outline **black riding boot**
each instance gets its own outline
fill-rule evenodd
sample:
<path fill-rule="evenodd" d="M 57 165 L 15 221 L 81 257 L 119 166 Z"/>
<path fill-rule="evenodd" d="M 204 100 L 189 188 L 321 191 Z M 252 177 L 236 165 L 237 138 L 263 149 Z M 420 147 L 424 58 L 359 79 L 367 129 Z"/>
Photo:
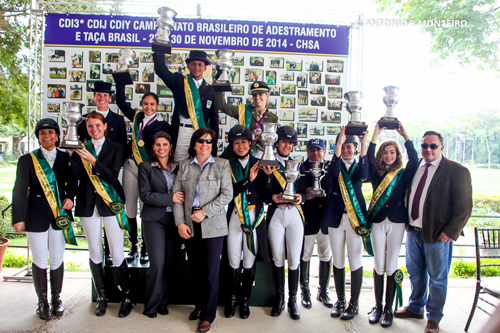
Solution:
<path fill-rule="evenodd" d="M 288 269 L 288 292 L 289 296 L 288 303 L 288 311 L 292 319 L 296 320 L 300 319 L 300 315 L 299 310 L 297 304 L 297 293 L 299 281 L 299 269 L 294 270 Z"/>
<path fill-rule="evenodd" d="M 121 318 L 125 317 L 129 315 L 132 309 L 132 303 L 130 299 L 130 285 L 131 285 L 129 272 L 128 267 L 126 260 L 124 260 L 119 267 L 116 267 L 119 284 L 120 288 L 122 292 L 122 299 L 118 315 Z"/>
<path fill-rule="evenodd" d="M 284 301 L 284 296 L 285 274 L 285 267 L 277 267 L 274 263 L 272 264 L 273 276 L 276 292 L 276 300 L 271 312 L 271 316 L 276 317 L 281 315 L 281 313 L 285 306 Z"/>
<path fill-rule="evenodd" d="M 37 313 L 40 319 L 44 320 L 48 320 L 52 319 L 52 316 L 50 310 L 49 304 L 47 298 L 47 269 L 42 269 L 34 264 L 32 266 L 33 281 L 36 293 L 38 297 L 38 306 Z"/>
<path fill-rule="evenodd" d="M 319 301 L 326 307 L 330 308 L 334 307 L 328 294 L 328 290 L 332 265 L 331 266 L 332 260 L 329 261 L 320 261 L 319 274 L 319 283 L 317 299 Z"/>
<path fill-rule="evenodd" d="M 369 323 L 372 324 L 378 323 L 382 314 L 382 300 L 384 288 L 384 275 L 378 275 L 374 269 L 373 273 L 374 277 L 374 286 L 375 300 L 376 302 L 375 307 L 373 307 L 370 313 L 369 319 Z"/>
<path fill-rule="evenodd" d="M 62 288 L 64 272 L 64 262 L 55 270 L 50 270 L 50 277 L 51 293 L 52 297 L 51 299 L 52 307 L 52 311 L 53 315 L 58 316 L 62 316 L 64 312 L 64 308 L 60 299 L 60 295 Z"/>
<path fill-rule="evenodd" d="M 301 259 L 300 264 L 300 278 L 301 298 L 301 302 L 302 306 L 306 308 L 310 308 L 312 307 L 310 290 L 309 286 L 310 266 L 310 261 L 302 261 Z"/>
<path fill-rule="evenodd" d="M 386 298 L 385 302 L 386 302 L 382 316 L 381 321 L 381 327 L 388 327 L 392 325 L 394 315 L 393 310 L 393 305 L 394 299 L 396 294 L 397 284 L 394 278 L 394 274 L 387 277 Z"/>
<path fill-rule="evenodd" d="M 97 304 L 95 310 L 96 316 L 102 316 L 106 313 L 107 303 L 106 293 L 105 288 L 104 271 L 102 263 L 96 264 L 91 260 L 89 260 L 91 270 L 95 289 L 96 289 L 98 295 L 97 298 Z"/>
<path fill-rule="evenodd" d="M 342 313 L 341 318 L 343 320 L 350 320 L 354 318 L 358 314 L 359 310 L 359 298 L 361 290 L 363 277 L 363 267 L 361 267 L 355 271 L 351 271 L 351 296 L 349 304 L 345 311 Z"/>
<path fill-rule="evenodd" d="M 226 317 L 226 318 L 230 318 L 234 316 L 235 314 L 236 307 L 237 303 L 237 292 L 239 285 L 239 268 L 237 269 L 231 269 L 231 284 L 230 297 L 225 307 L 224 313 Z"/>
<path fill-rule="evenodd" d="M 112 258 L 110 254 L 109 246 L 107 236 L 105 231 L 103 228 L 104 240 L 104 260 L 105 266 L 113 266 L 113 262 Z"/>
<path fill-rule="evenodd" d="M 148 255 L 146 243 L 143 240 L 142 245 L 141 251 L 140 262 L 141 264 L 145 264 L 149 262 L 149 257 Z"/>
<path fill-rule="evenodd" d="M 242 319 L 246 319 L 250 316 L 249 301 L 255 277 L 255 264 L 249 269 L 244 268 L 241 277 L 241 286 L 239 310 L 240 318 Z"/>
<path fill-rule="evenodd" d="M 131 247 L 126 259 L 127 259 L 127 262 L 133 262 L 137 257 L 138 259 L 140 250 L 138 242 L 137 220 L 134 216 L 134 218 L 128 218 L 130 229 L 129 235 L 129 239 L 131 243 Z"/>
<path fill-rule="evenodd" d="M 335 288 L 337 296 L 337 300 L 333 307 L 331 311 L 331 317 L 340 317 L 344 311 L 346 306 L 345 293 L 345 268 L 340 269 L 333 266 L 334 280 Z"/>

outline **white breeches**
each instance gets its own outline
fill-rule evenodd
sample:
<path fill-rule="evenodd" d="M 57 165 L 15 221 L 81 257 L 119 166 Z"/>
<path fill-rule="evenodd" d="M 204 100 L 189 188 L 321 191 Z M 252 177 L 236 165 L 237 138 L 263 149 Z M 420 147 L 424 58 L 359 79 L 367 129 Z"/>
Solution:
<path fill-rule="evenodd" d="M 127 217 L 132 218 L 136 218 L 137 214 L 138 202 L 139 197 L 138 178 L 138 167 L 134 160 L 129 158 L 125 161 L 123 169 L 123 187 L 125 195 L 125 205 Z M 141 210 L 142 208 L 142 200 L 140 203 Z"/>
<path fill-rule="evenodd" d="M 191 138 L 193 133 L 194 133 L 194 129 L 188 127 L 180 126 L 179 129 L 176 147 L 174 155 L 174 161 L 179 162 L 181 161 L 189 158 L 189 154 L 188 152 Z"/>
<path fill-rule="evenodd" d="M 335 267 L 340 269 L 345 267 L 345 248 L 347 244 L 347 251 L 350 270 L 351 272 L 359 269 L 362 265 L 362 260 L 363 242 L 362 237 L 356 234 L 351 225 L 348 215 L 345 212 L 342 217 L 342 220 L 338 228 L 333 228 L 329 227 L 328 230 L 333 259 L 333 264 Z"/>
<path fill-rule="evenodd" d="M 325 262 L 330 261 L 332 254 L 330 244 L 329 236 L 324 234 L 320 231 L 315 235 L 306 235 L 304 241 L 302 261 L 310 261 L 313 254 L 314 245 L 315 241 L 316 241 L 319 260 Z"/>
<path fill-rule="evenodd" d="M 399 253 L 401 248 L 405 230 L 405 223 L 393 223 L 387 217 L 385 220 L 379 223 L 372 223 L 371 239 L 374 256 L 374 269 L 378 275 L 383 275 L 386 271 L 388 275 L 392 275 L 398 268 Z"/>
<path fill-rule="evenodd" d="M 60 267 L 64 260 L 65 242 L 62 230 L 54 230 L 50 225 L 48 230 L 44 232 L 26 232 L 31 249 L 33 262 L 39 269 L 47 269 L 47 259 L 49 259 L 50 265 L 50 269 L 54 270 Z"/>
<path fill-rule="evenodd" d="M 255 257 L 249 249 L 247 242 L 247 237 L 241 228 L 241 222 L 235 207 L 231 216 L 229 224 L 227 240 L 227 247 L 229 262 L 230 266 L 234 269 L 238 269 L 240 265 L 240 261 L 243 260 L 243 267 L 247 269 L 251 269 L 255 261 Z M 254 229 L 252 235 L 256 254 L 258 250 L 257 235 L 257 231 Z M 253 223 L 255 219 L 255 209 L 249 211 L 250 221 Z M 265 221 L 261 222 L 265 224 Z"/>

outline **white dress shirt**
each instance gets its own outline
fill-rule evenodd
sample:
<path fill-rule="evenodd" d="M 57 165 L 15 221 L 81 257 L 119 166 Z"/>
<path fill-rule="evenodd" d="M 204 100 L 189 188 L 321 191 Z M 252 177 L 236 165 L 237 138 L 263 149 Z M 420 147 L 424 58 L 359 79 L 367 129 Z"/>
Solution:
<path fill-rule="evenodd" d="M 102 148 L 102 146 L 105 140 L 105 137 L 102 137 L 104 138 L 98 140 L 92 139 L 91 140 L 95 150 L 96 156 L 98 156 Z"/>
<path fill-rule="evenodd" d="M 42 147 L 40 147 L 41 150 L 44 157 L 47 161 L 50 167 L 53 168 L 53 165 L 56 158 L 57 150 L 55 147 L 50 151 L 49 151 Z"/>

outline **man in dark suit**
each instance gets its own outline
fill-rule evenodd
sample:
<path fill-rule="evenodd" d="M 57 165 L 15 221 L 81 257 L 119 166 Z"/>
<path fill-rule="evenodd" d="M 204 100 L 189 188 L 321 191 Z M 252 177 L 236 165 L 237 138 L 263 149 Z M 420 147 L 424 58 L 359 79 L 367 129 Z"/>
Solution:
<path fill-rule="evenodd" d="M 439 332 L 439 323 L 443 316 L 443 310 L 446 298 L 448 277 L 452 256 L 453 241 L 457 240 L 472 213 L 472 185 L 469 171 L 461 165 L 442 156 L 443 147 L 443 138 L 438 132 L 428 131 L 424 135 L 421 141 L 421 153 L 423 158 L 420 163 L 407 194 L 408 210 L 410 216 L 406 244 L 406 265 L 409 273 L 412 290 L 408 305 L 394 314 L 398 318 L 422 318 L 426 307 L 428 320 L 424 332 L 429 333 Z"/>

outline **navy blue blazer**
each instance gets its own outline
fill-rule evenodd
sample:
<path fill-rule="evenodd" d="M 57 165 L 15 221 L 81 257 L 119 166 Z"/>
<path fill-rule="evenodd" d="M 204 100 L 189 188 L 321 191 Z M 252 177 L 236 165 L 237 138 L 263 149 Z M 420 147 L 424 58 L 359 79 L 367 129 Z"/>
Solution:
<path fill-rule="evenodd" d="M 155 73 L 159 76 L 172 92 L 174 97 L 174 109 L 172 119 L 171 134 L 175 148 L 177 140 L 180 120 L 179 110 L 183 111 L 183 113 L 188 114 L 188 110 L 187 105 L 184 88 L 184 76 L 180 73 L 172 73 L 165 65 L 165 54 L 155 52 L 153 55 Z M 212 86 L 206 83 L 204 79 L 199 89 L 205 124 L 208 124 L 215 132 L 218 136 L 219 120 L 218 112 L 213 103 L 214 99 Z"/>
<path fill-rule="evenodd" d="M 55 223 L 55 218 L 46 198 L 44 192 L 36 175 L 31 155 L 26 153 L 18 161 L 16 180 L 13 190 L 12 211 L 12 223 L 25 222 L 26 231 L 33 232 L 43 232 L 48 230 L 50 225 L 56 230 L 61 230 Z M 73 201 L 77 185 L 76 179 L 72 177 L 69 154 L 63 151 L 57 150 L 56 158 L 52 168 L 56 176 L 59 197 L 62 203 L 67 197 Z M 72 216 L 71 210 L 66 210 L 70 217 Z M 37 154 L 43 155 L 40 149 Z"/>
<path fill-rule="evenodd" d="M 338 228 L 340 224 L 345 208 L 345 206 L 340 189 L 338 178 L 341 167 L 345 171 L 347 171 L 346 167 L 341 158 L 334 155 L 328 169 L 327 177 L 331 178 L 332 182 L 329 190 L 327 194 L 327 204 L 323 216 L 321 224 L 326 227 Z M 361 188 L 363 182 L 369 177 L 369 171 L 367 155 L 359 159 L 351 179 L 356 197 L 357 198 L 362 212 L 365 217 L 367 216 L 366 205 Z"/>
<path fill-rule="evenodd" d="M 107 133 L 106 137 L 117 143 L 121 144 L 125 147 L 127 143 L 127 135 L 124 117 L 115 113 L 110 108 L 106 117 L 107 127 Z M 87 130 L 85 121 L 82 121 L 77 128 L 77 132 L 79 137 L 82 142 L 90 141 L 91 138 Z M 84 117 L 88 116 L 85 113 Z"/>

